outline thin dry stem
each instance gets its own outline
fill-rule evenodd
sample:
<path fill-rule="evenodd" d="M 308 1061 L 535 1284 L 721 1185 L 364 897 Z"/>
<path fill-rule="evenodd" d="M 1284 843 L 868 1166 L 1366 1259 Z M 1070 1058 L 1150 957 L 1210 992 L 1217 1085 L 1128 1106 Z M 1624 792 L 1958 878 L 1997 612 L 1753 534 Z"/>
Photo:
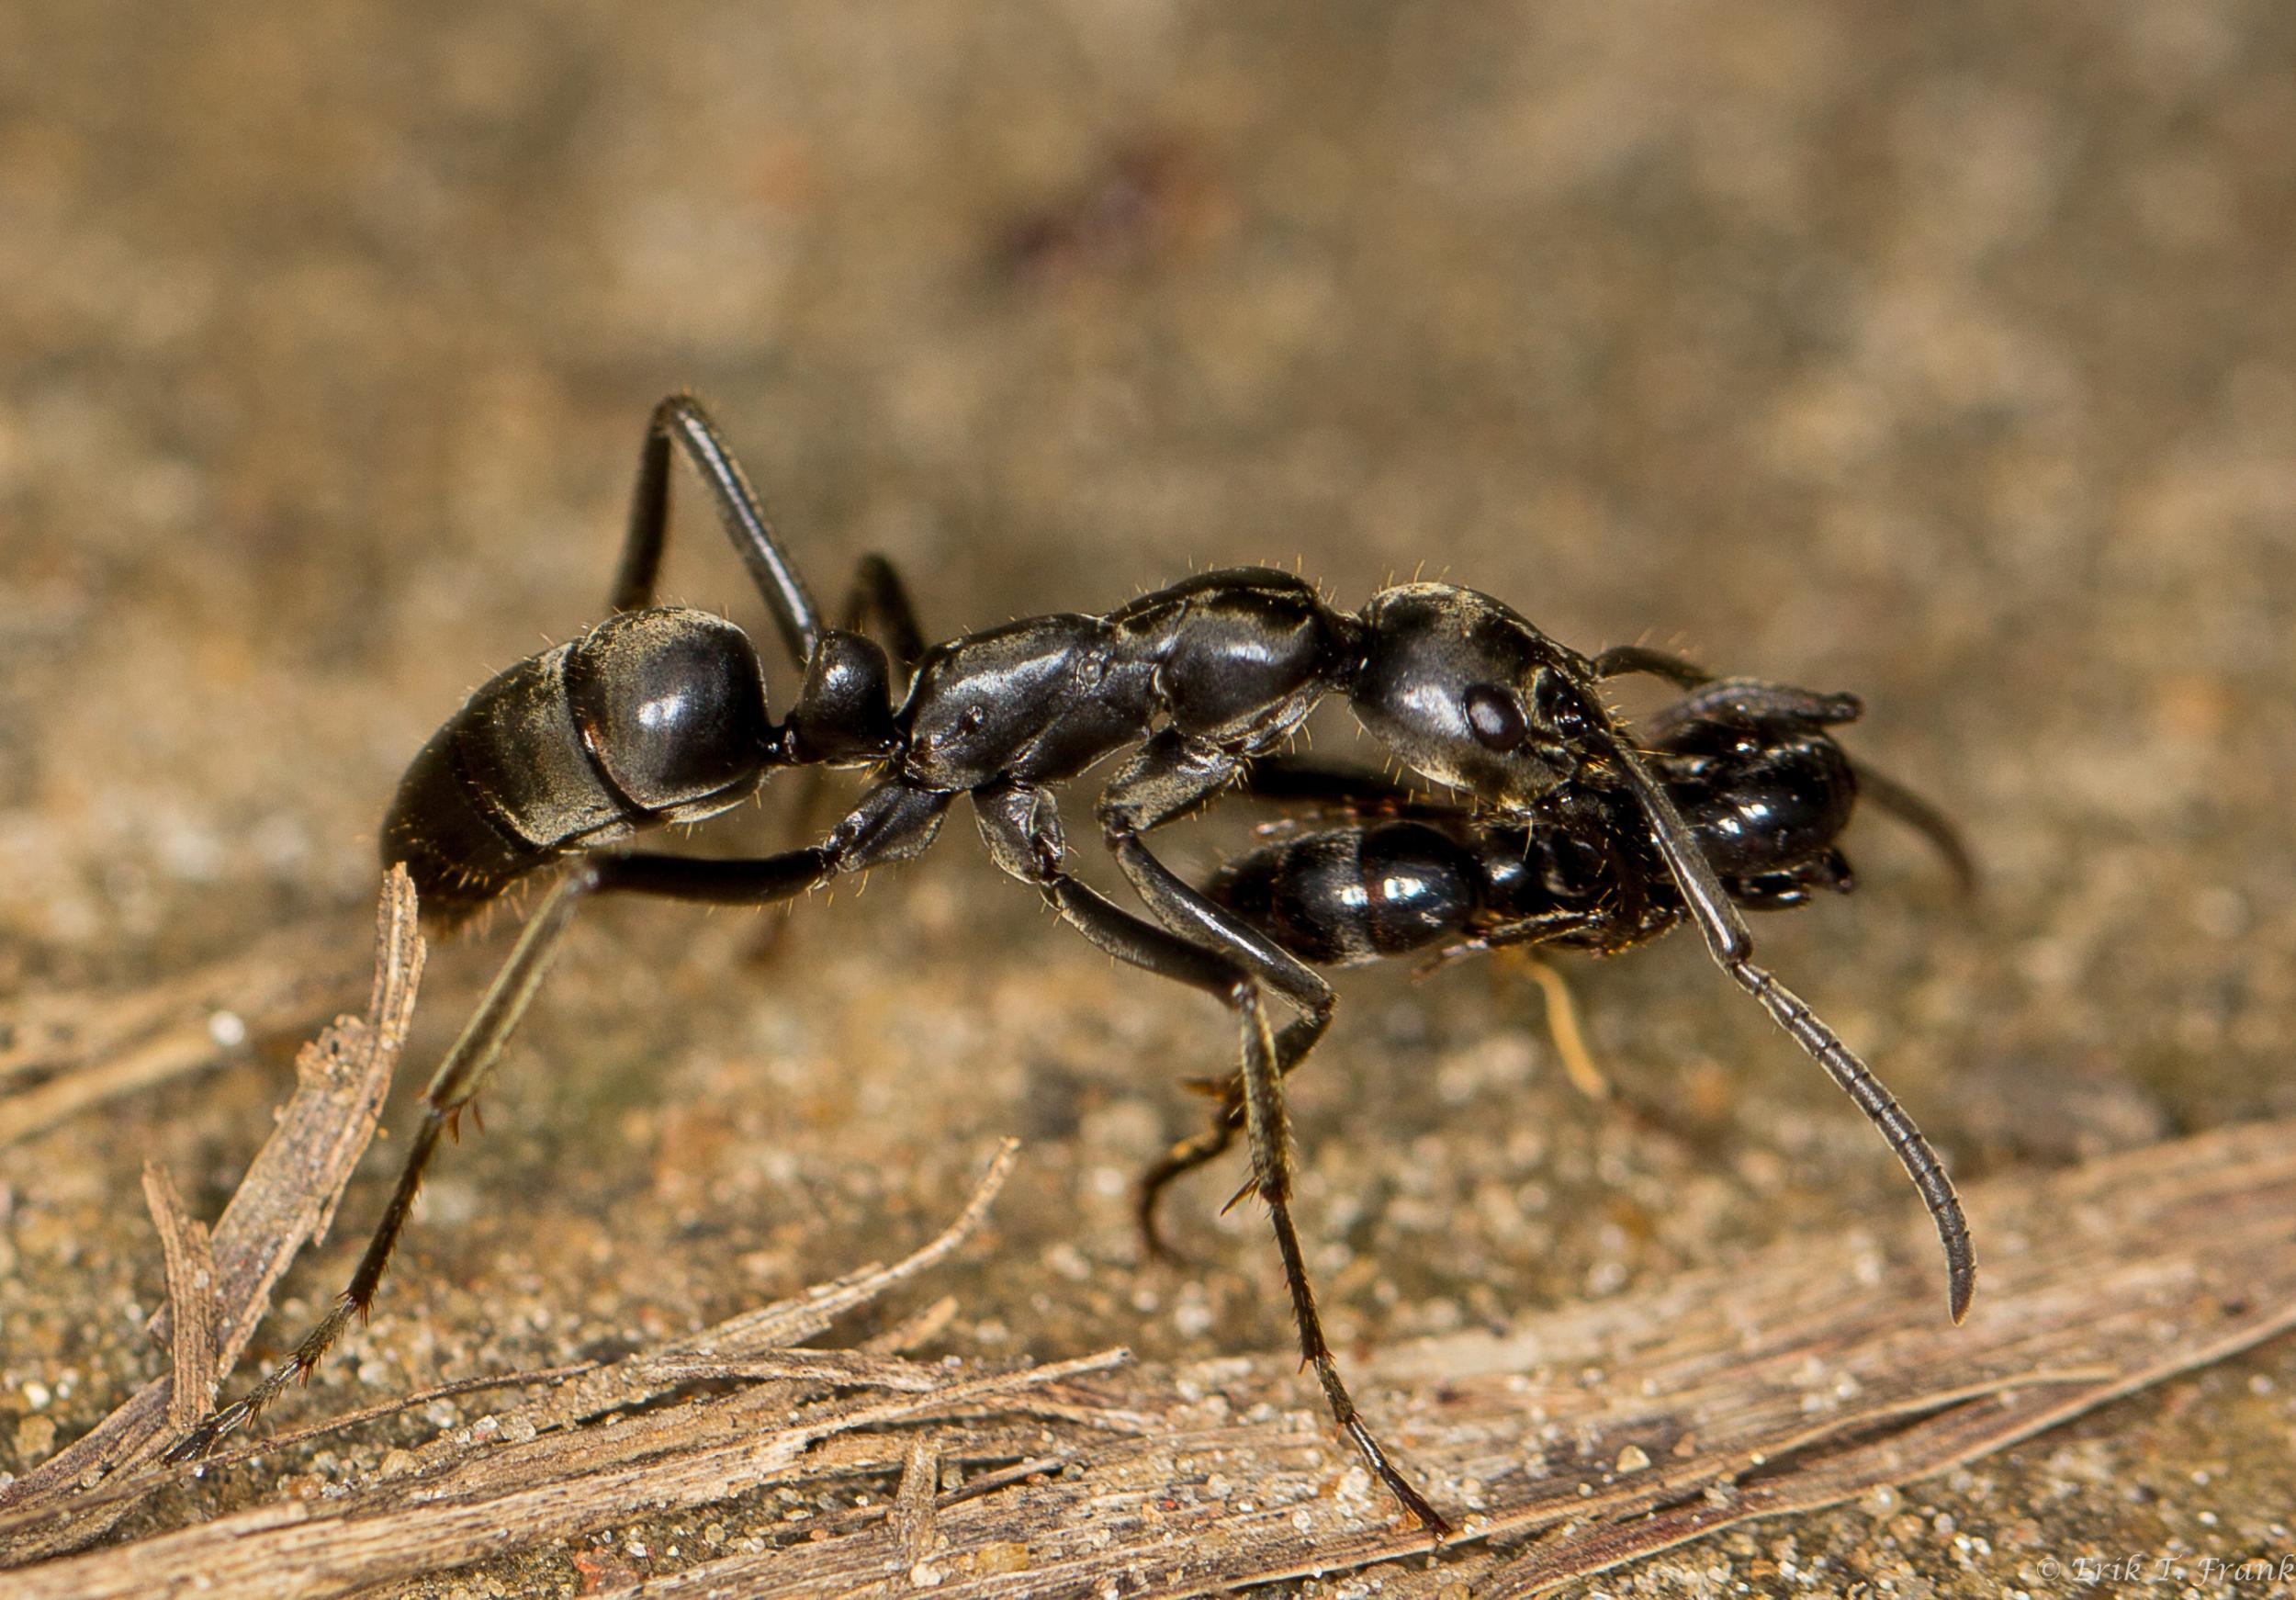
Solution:
<path fill-rule="evenodd" d="M 1643 1293 L 1388 1351 L 1367 1373 L 1366 1400 L 1440 1504 L 1462 1515 L 1462 1538 L 1430 1572 L 1423 1544 L 1322 1424 L 1288 1355 L 1178 1368 L 1118 1368 L 1119 1353 L 1019 1370 L 899 1361 L 886 1352 L 795 1352 L 763 1343 L 760 1330 L 795 1334 L 900 1270 L 866 1272 L 617 1364 L 611 1395 L 650 1397 L 648 1407 L 609 1426 L 578 1426 L 547 1399 L 455 1430 L 334 1499 L 278 1504 L 0 1578 L 0 1598 L 189 1594 L 202 1582 L 251 1596 L 321 1597 L 418 1578 L 629 1521 L 634 1506 L 669 1513 L 778 1486 L 826 1490 L 864 1475 L 887 1486 L 886 1500 L 806 1519 L 801 1536 L 645 1580 L 645 1596 L 877 1594 L 928 1580 L 939 1594 L 1015 1600 L 1099 1591 L 1203 1594 L 1409 1558 L 1385 1580 L 1399 1594 L 1443 1582 L 1518 1597 L 1751 1518 L 1825 1505 L 1947 1469 L 2296 1324 L 2296 1126 L 2234 1129 L 2054 1176 L 1994 1182 L 1971 1197 L 1998 1245 L 1992 1291 L 1964 1329 L 1946 1326 L 1918 1283 L 1846 1295 L 1840 1239 L 1795 1238 L 1730 1271 L 1697 1271 Z M 699 1373 L 729 1382 L 758 1375 L 732 1395 L 663 1398 Z M 1908 1234 L 1873 1277 L 1889 1286 L 1920 1246 Z M 1544 1535 L 1527 1553 L 1501 1555 L 1489 1541 Z M 1137 1435 L 1093 1425 L 1119 1414 L 1149 1422 Z M 974 1476 L 927 1495 L 953 1462 Z"/>

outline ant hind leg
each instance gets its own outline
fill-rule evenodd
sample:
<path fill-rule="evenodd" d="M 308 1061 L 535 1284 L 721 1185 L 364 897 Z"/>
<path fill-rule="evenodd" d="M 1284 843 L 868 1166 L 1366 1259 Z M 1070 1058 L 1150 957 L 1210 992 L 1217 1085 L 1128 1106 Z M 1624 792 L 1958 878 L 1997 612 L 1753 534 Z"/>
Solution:
<path fill-rule="evenodd" d="M 290 1383 L 308 1379 L 352 1321 L 367 1315 L 443 1134 L 452 1130 L 462 1110 L 470 1103 L 535 995 L 560 946 L 580 899 L 592 886 L 584 873 L 561 878 L 536 910 L 494 982 L 422 1092 L 425 1109 L 385 1211 L 347 1285 L 326 1315 L 303 1337 L 288 1359 L 273 1369 L 245 1397 L 214 1412 L 166 1452 L 168 1460 L 196 1460 L 210 1453 L 220 1439 L 259 1416 Z"/>
<path fill-rule="evenodd" d="M 933 839 L 947 807 L 948 797 L 886 784 L 866 796 L 824 844 L 762 858 L 719 860 L 637 852 L 581 860 L 559 879 L 531 918 L 495 980 L 422 1092 L 425 1109 L 389 1200 L 347 1286 L 327 1315 L 307 1334 L 289 1358 L 268 1373 L 245 1397 L 212 1414 L 167 1452 L 169 1460 L 196 1459 L 209 1453 L 224 1437 L 256 1418 L 287 1387 L 314 1370 L 354 1318 L 368 1314 L 440 1142 L 478 1093 L 542 984 L 581 902 L 592 894 L 622 892 L 709 904 L 760 906 L 794 898 L 848 871 L 919 852 Z"/>

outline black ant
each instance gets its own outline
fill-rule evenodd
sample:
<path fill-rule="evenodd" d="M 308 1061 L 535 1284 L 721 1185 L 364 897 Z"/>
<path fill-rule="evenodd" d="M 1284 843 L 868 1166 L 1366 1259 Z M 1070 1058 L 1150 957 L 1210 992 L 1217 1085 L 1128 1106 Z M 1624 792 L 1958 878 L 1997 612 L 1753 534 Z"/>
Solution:
<path fill-rule="evenodd" d="M 1335 998 L 1326 981 L 1269 935 L 1174 873 L 1147 846 L 1147 834 L 1208 806 L 1289 738 L 1323 696 L 1343 694 L 1360 725 L 1421 777 L 1465 793 L 1494 818 L 1532 820 L 1545 796 L 1616 792 L 1626 810 L 1598 810 L 1601 829 L 1646 844 L 1716 960 L 1861 1100 L 1916 1178 L 1946 1245 L 1953 1315 L 1964 1312 L 1975 1273 L 1964 1221 L 1934 1153 L 1837 1039 L 1750 957 L 1751 942 L 1724 879 L 1601 693 L 1602 681 L 1626 672 L 1673 673 L 1671 659 L 1632 647 L 1588 659 L 1553 641 L 1495 598 L 1446 584 L 1413 583 L 1380 591 L 1359 614 L 1335 610 L 1301 579 L 1266 569 L 1213 571 L 1143 596 L 1105 615 L 1041 615 L 927 648 L 900 582 L 881 558 L 861 563 L 844 628 L 829 628 L 713 423 L 692 397 L 671 396 L 650 417 L 610 618 L 578 639 L 517 663 L 482 686 L 414 759 L 382 827 L 383 860 L 406 862 L 434 926 L 454 927 L 542 868 L 561 867 L 497 978 L 424 1090 L 427 1107 L 381 1221 L 336 1306 L 252 1392 L 203 1422 L 171 1454 L 197 1458 L 315 1366 L 352 1317 L 367 1312 L 438 1144 L 477 1093 L 536 990 L 580 903 L 595 894 L 633 893 L 713 904 L 769 905 L 928 850 L 957 797 L 968 795 L 991 857 L 1110 956 L 1215 995 L 1237 1014 L 1242 1037 L 1237 1094 L 1256 1194 L 1267 1204 L 1303 1349 L 1339 1425 L 1405 1509 L 1440 1538 L 1448 1526 L 1396 1468 L 1355 1408 L 1322 1334 L 1291 1211 L 1292 1159 L 1282 1082 L 1328 1028 Z M 758 654 L 739 629 L 714 614 L 651 604 L 665 542 L 672 446 L 698 469 L 802 676 L 786 720 L 771 717 Z M 873 777 L 856 805 L 817 843 L 755 859 L 702 859 L 622 848 L 635 833 L 727 810 L 781 768 L 863 766 Z M 1052 785 L 1129 749 L 1095 808 L 1102 839 L 1149 913 L 1128 912 L 1072 876 Z M 907 686 L 896 704 L 887 651 L 858 630 L 872 615 L 891 641 Z M 1267 1015 L 1270 990 L 1296 1013 L 1278 1029 Z"/>
<path fill-rule="evenodd" d="M 1688 913 L 1629 791 L 1597 775 L 1548 791 L 1524 813 L 1480 815 L 1470 806 L 1424 795 L 1379 775 L 1277 756 L 1257 765 L 1244 785 L 1251 798 L 1311 807 L 1321 819 L 1306 827 L 1291 816 L 1260 828 L 1271 840 L 1218 867 L 1202 890 L 1302 961 L 1336 967 L 1418 955 L 1423 972 L 1480 952 L 1517 952 L 1546 987 L 1550 1031 L 1570 1077 L 1591 1097 L 1609 1090 L 1585 1047 L 1565 986 L 1530 951 L 1553 947 L 1612 956 L 1671 931 Z M 1951 823 L 1919 796 L 1851 757 L 1827 731 L 1861 715 L 1857 698 L 1745 680 L 1716 681 L 1689 663 L 1650 651 L 1645 663 L 1691 693 L 1639 723 L 1640 752 L 1732 900 L 1749 910 L 1777 910 L 1806 904 L 1817 891 L 1850 892 L 1854 879 L 1838 842 L 1862 796 L 1920 832 L 1941 851 L 1964 895 L 1974 890 L 1975 866 Z M 1193 1085 L 1221 1100 L 1207 1132 L 1176 1145 L 1137 1188 L 1139 1229 L 1153 1254 L 1170 1256 L 1154 1217 L 1161 1192 L 1173 1181 L 1226 1152 L 1244 1121 L 1239 1085 L 1232 1078 Z M 1918 1137 L 1897 1106 L 1846 1052 L 1818 1056 L 1904 1154 Z M 1930 1195 L 1934 1210 L 1951 1207 L 1950 1190 Z M 1927 1194 L 1925 1169 L 1908 1156 Z"/>

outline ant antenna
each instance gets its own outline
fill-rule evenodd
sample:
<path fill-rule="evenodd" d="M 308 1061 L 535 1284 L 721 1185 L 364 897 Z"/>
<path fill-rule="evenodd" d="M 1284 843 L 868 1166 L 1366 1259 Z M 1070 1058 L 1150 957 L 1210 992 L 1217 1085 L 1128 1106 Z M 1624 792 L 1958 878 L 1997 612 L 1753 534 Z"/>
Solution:
<path fill-rule="evenodd" d="M 1932 1217 L 1949 1265 L 1949 1312 L 1956 1325 L 1965 1319 L 1974 1293 L 1975 1258 L 1968 1228 L 1956 1192 L 1935 1151 L 1903 1108 L 1857 1056 L 1810 1008 L 1766 970 L 1751 963 L 1752 943 L 1745 923 L 1673 803 L 1623 738 L 1611 737 L 1608 753 L 1651 825 L 1653 840 L 1717 965 L 1760 1003 L 1874 1122 L 1908 1173 Z"/>

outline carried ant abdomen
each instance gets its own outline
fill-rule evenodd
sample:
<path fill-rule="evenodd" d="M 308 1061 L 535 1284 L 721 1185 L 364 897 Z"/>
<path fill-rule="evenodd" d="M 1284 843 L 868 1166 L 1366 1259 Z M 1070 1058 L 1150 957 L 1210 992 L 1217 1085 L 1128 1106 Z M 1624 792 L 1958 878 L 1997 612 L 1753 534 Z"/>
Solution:
<path fill-rule="evenodd" d="M 653 828 L 706 817 L 747 799 L 779 753 L 755 652 L 739 627 L 707 612 L 660 607 L 614 615 L 577 639 L 521 661 L 488 681 L 418 753 L 400 786 L 381 830 L 383 860 L 405 862 L 433 925 L 451 926 L 498 897 L 512 883 L 557 859 Z"/>
<path fill-rule="evenodd" d="M 1367 827 L 1346 827 L 1300 833 L 1226 863 L 1205 884 L 1205 895 L 1266 932 L 1289 952 L 1317 965 L 1351 965 L 1418 952 L 1465 938 L 1492 896 L 1489 875 L 1476 853 L 1446 831 L 1418 821 L 1392 821 Z"/>

